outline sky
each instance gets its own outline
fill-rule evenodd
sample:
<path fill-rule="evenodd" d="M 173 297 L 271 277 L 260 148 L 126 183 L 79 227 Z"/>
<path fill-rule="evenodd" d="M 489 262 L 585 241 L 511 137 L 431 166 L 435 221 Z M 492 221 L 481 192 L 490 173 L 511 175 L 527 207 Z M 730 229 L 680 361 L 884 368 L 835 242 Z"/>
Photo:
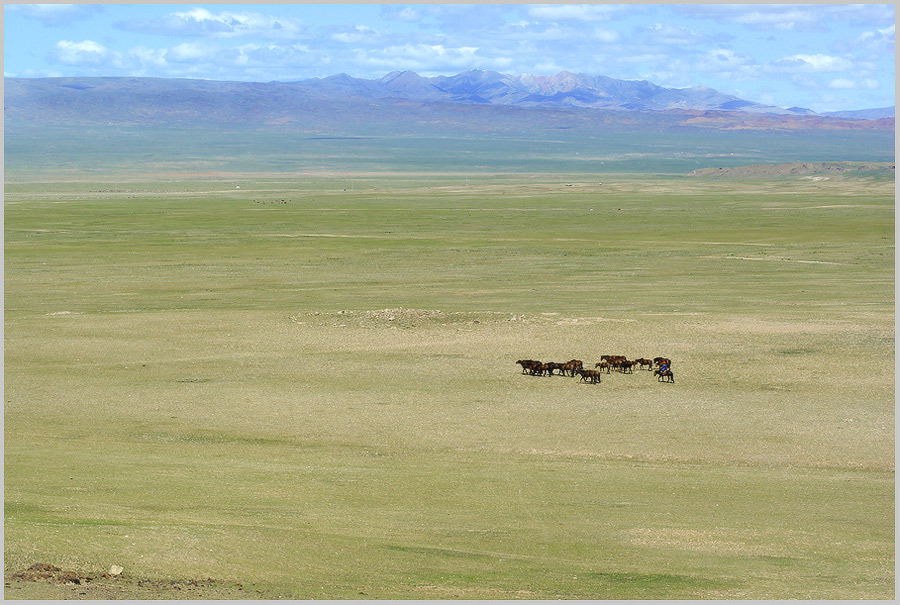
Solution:
<path fill-rule="evenodd" d="M 553 75 L 562 71 L 629 80 L 645 80 L 664 87 L 706 86 L 748 100 L 781 107 L 802 107 L 821 112 L 887 107 L 895 104 L 894 4 L 409 4 L 290 4 L 4 4 L 4 75 L 8 77 L 111 76 L 166 77 L 245 81 L 291 81 L 343 73 L 372 80 L 395 70 L 412 70 L 424 76 L 451 75 L 472 69 L 494 70 L 506 74 Z"/>

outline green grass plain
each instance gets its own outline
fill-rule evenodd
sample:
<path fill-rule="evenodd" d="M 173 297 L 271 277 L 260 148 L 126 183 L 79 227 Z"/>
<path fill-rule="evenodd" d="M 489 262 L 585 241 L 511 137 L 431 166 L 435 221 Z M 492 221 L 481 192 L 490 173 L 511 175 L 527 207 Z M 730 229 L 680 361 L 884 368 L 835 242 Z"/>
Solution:
<path fill-rule="evenodd" d="M 4 555 L 7 576 L 39 560 L 89 574 L 121 564 L 128 593 L 146 599 L 127 579 L 217 578 L 245 585 L 220 597 L 347 598 L 889 599 L 894 597 L 894 182 L 864 179 L 727 182 L 648 174 L 391 174 L 368 170 L 345 175 L 246 174 L 8 179 L 5 186 L 5 256 Z M 602 354 L 672 357 L 676 383 L 660 384 L 647 372 L 605 376 L 599 385 L 520 375 L 517 358 L 597 361 Z M 56 595 L 18 582 L 4 595 Z"/>

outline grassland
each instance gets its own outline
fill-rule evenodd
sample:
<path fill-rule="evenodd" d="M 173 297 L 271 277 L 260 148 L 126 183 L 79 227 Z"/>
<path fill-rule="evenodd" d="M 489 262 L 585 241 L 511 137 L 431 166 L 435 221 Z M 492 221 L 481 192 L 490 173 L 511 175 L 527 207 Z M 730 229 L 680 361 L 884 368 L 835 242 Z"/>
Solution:
<path fill-rule="evenodd" d="M 57 588 L 10 581 L 9 575 L 39 561 L 93 575 L 120 564 L 126 573 L 104 585 L 110 594 L 149 598 L 176 594 L 159 586 L 149 597 L 135 582 L 213 578 L 243 585 L 213 593 L 214 597 L 371 598 L 894 598 L 894 183 L 871 180 L 708 181 L 657 175 L 586 174 L 396 174 L 360 172 L 346 175 L 283 174 L 115 178 L 111 181 L 8 179 L 5 190 L 5 596 L 58 596 Z M 517 358 L 596 361 L 606 353 L 672 357 L 676 384 L 660 384 L 647 372 L 605 376 L 601 385 L 519 374 Z"/>
<path fill-rule="evenodd" d="M 32 125 L 6 122 L 5 163 L 7 178 L 18 180 L 90 179 L 112 182 L 123 174 L 184 177 L 185 173 L 271 173 L 280 175 L 304 173 L 345 172 L 445 174 L 457 173 L 483 177 L 493 174 L 603 174 L 682 175 L 695 169 L 793 162 L 841 161 L 894 162 L 894 131 L 814 131 L 788 132 L 651 128 L 636 121 L 631 132 L 590 119 L 558 125 L 510 122 L 497 126 L 490 122 L 449 125 L 408 119 L 386 126 L 377 120 L 364 126 L 356 123 L 340 129 L 321 131 L 312 123 L 306 131 L 261 129 L 231 125 L 185 128 L 144 127 L 111 125 L 107 127 Z"/>

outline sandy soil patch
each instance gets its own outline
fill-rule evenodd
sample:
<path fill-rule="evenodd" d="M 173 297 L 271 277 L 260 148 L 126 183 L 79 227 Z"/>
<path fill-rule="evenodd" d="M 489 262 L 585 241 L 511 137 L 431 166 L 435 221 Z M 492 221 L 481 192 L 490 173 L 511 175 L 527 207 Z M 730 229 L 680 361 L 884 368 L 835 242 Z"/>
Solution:
<path fill-rule="evenodd" d="M 850 266 L 849 263 L 845 263 L 830 261 L 807 260 L 776 257 L 756 257 L 734 256 L 703 256 L 699 258 L 736 260 L 751 261 L 778 262 L 788 263 L 815 264 Z"/>
<path fill-rule="evenodd" d="M 750 536 L 744 535 L 738 536 L 730 535 L 725 531 L 720 532 L 697 530 L 682 528 L 636 528 L 628 532 L 631 544 L 656 548 L 662 547 L 716 553 L 759 556 L 778 556 L 783 555 L 778 549 L 770 545 L 762 545 L 748 544 L 745 540 Z"/>
<path fill-rule="evenodd" d="M 745 319 L 719 322 L 709 326 L 713 331 L 719 331 L 731 333 L 775 334 L 802 334 L 807 333 L 820 334 L 841 332 L 849 329 L 853 326 L 848 322 L 781 322 L 750 318 Z"/>

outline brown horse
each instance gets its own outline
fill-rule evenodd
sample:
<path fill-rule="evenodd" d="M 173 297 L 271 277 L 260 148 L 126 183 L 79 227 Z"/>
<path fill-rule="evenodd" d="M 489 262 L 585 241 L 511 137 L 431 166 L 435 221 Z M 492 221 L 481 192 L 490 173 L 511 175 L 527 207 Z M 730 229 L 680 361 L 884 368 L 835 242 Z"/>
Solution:
<path fill-rule="evenodd" d="M 521 365 L 522 369 L 522 374 L 525 374 L 526 372 L 535 362 L 534 360 L 524 360 L 520 359 L 514 363 Z"/>
<path fill-rule="evenodd" d="M 535 372 L 535 368 L 541 365 L 542 362 L 535 360 L 518 360 L 516 363 L 522 366 L 522 373 L 524 374 L 527 372 L 533 375 Z"/>
<path fill-rule="evenodd" d="M 552 376 L 554 370 L 559 370 L 559 375 L 564 375 L 563 368 L 564 364 L 555 362 L 548 362 L 547 364 L 548 374 Z"/>
<path fill-rule="evenodd" d="M 652 360 L 644 358 L 639 358 L 635 360 L 639 366 L 639 369 L 644 369 L 645 365 L 648 371 L 652 371 L 653 364 Z"/>
<path fill-rule="evenodd" d="M 592 384 L 596 384 L 601 382 L 599 374 L 601 373 L 596 370 L 576 370 L 576 374 L 577 373 L 581 375 L 581 381 L 588 382 L 588 381 Z"/>
<path fill-rule="evenodd" d="M 610 374 L 610 367 L 611 367 L 608 361 L 604 360 L 599 362 L 595 364 L 595 368 L 598 368 L 600 372 L 601 371 L 606 370 L 606 374 Z"/>
<path fill-rule="evenodd" d="M 654 371 L 654 375 L 658 377 L 658 382 L 667 382 L 674 383 L 674 375 L 672 371 L 668 369 L 663 372 L 658 369 Z"/>
<path fill-rule="evenodd" d="M 539 363 L 532 368 L 531 375 L 543 376 L 546 372 L 547 375 L 552 375 L 549 364 L 547 363 Z"/>
<path fill-rule="evenodd" d="M 563 364 L 562 373 L 564 376 L 568 371 L 568 375 L 574 377 L 576 371 L 583 369 L 583 362 L 577 359 L 573 359 Z"/>

